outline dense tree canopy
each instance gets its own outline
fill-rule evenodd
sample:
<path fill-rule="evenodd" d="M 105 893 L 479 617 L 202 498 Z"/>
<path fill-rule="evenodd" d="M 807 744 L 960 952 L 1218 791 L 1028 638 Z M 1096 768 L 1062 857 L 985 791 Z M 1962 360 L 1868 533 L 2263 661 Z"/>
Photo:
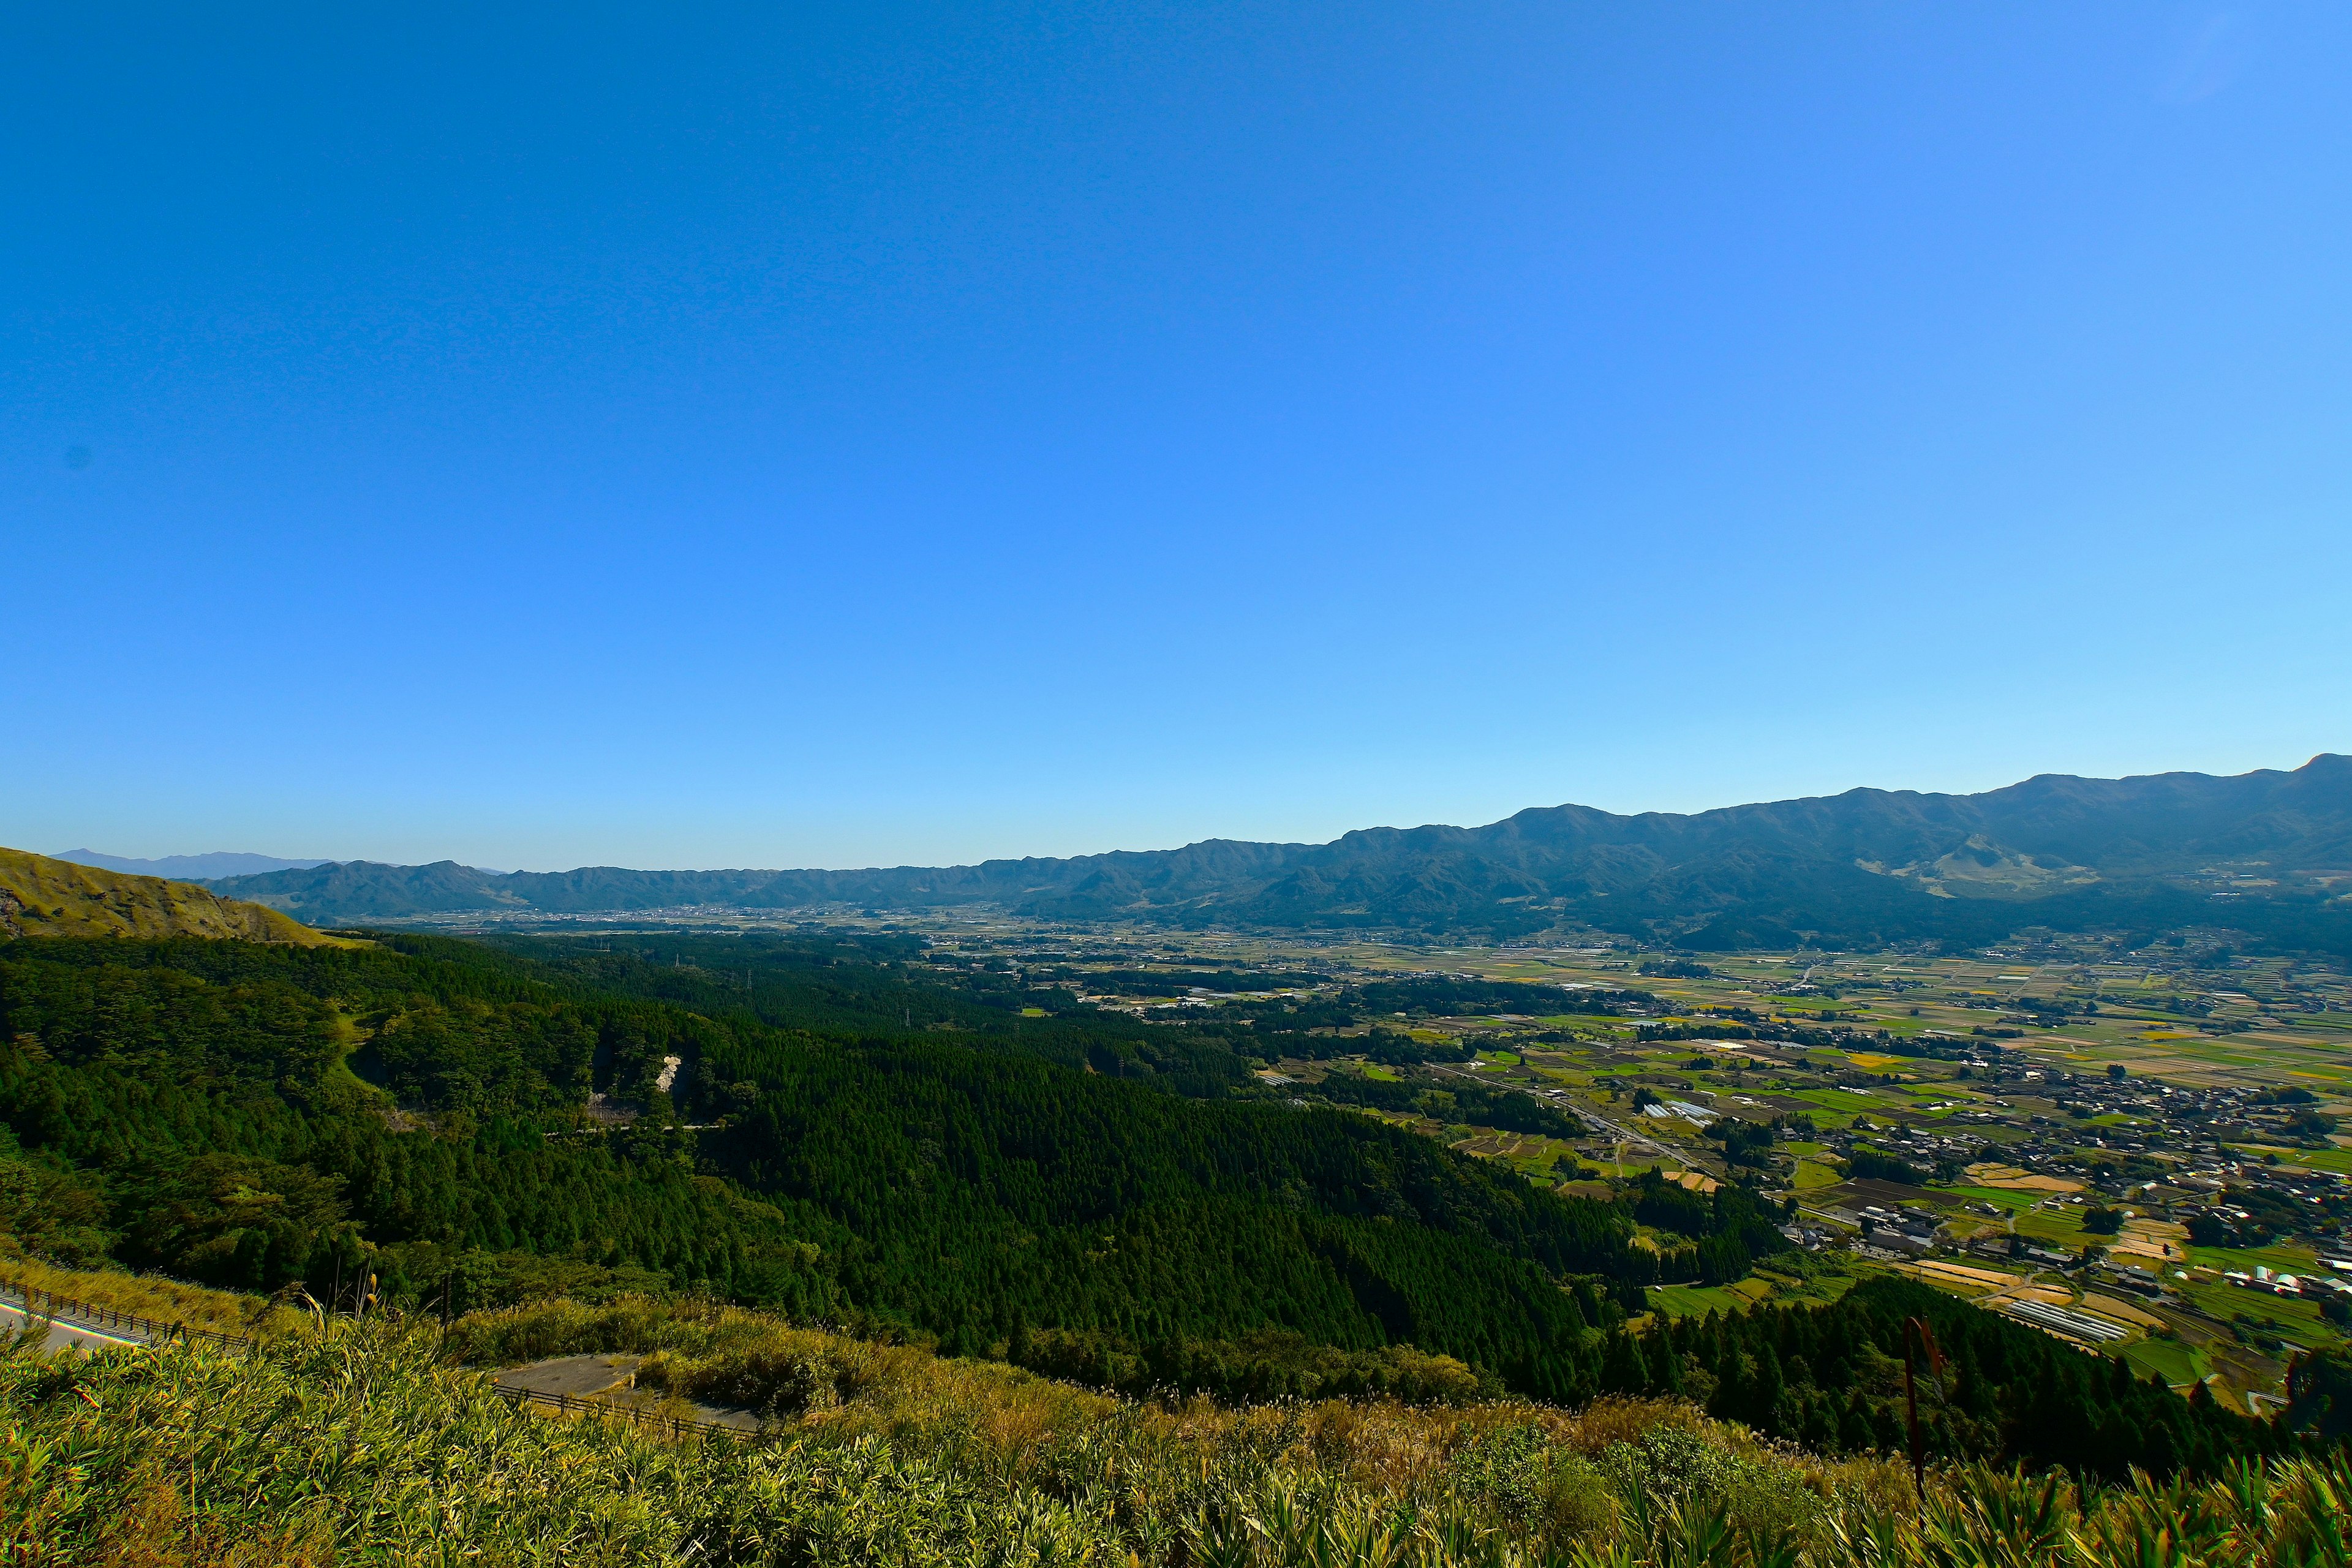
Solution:
<path fill-rule="evenodd" d="M 1622 1205 L 1560 1198 L 1370 1117 L 1223 1095 L 1246 1075 L 1223 1044 L 1111 1019 L 1039 1020 L 909 972 L 905 942 L 737 943 L 746 973 L 674 952 L 398 937 L 367 948 L 287 950 L 208 942 L 16 942 L 0 951 L 0 1096 L 18 1188 L 74 1193 L 80 1221 L 47 1246 L 264 1289 L 299 1278 L 329 1291 L 371 1270 L 427 1301 L 545 1286 L 593 1291 L 650 1282 L 933 1333 L 952 1347 L 992 1345 L 1022 1325 L 1147 1343 L 1276 1332 L 1354 1351 L 1409 1342 L 1566 1394 L 1588 1324 L 1557 1277 L 1651 1268 Z M 593 1093 L 643 1114 L 621 1127 L 583 1114 Z M 654 1087 L 675 1058 L 674 1097 Z"/>

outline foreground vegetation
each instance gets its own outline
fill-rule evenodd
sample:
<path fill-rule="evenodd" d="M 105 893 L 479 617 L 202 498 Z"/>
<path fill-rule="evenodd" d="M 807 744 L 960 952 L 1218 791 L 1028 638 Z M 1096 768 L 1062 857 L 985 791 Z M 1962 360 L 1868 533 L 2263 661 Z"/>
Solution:
<path fill-rule="evenodd" d="M 2134 1474 L 2216 1476 L 2237 1463 L 2346 1436 L 2352 1412 L 2338 1360 L 2309 1361 L 2311 1397 L 2298 1399 L 2282 1423 L 2249 1420 L 2222 1408 L 2200 1387 L 2185 1398 L 2117 1361 L 2082 1354 L 2053 1338 L 1907 1282 L 1882 1277 L 1832 1305 L 1653 1322 L 1638 1334 L 1621 1328 L 1595 1340 L 1601 1388 L 1617 1398 L 1682 1403 L 1769 1438 L 1827 1457 L 1902 1453 L 1908 1448 L 1903 1341 L 1908 1321 L 1931 1321 L 1942 1347 L 1941 1373 L 1921 1375 L 1920 1441 L 1930 1458 L 2068 1468 L 2084 1476 L 2121 1482 Z M 770 1315 L 698 1302 L 635 1300 L 589 1306 L 560 1300 L 467 1316 L 449 1331 L 449 1354 L 484 1367 L 591 1352 L 648 1354 L 638 1383 L 685 1397 L 792 1417 L 834 1410 L 950 1366 L 979 1365 L 785 1323 Z M 1185 1346 L 1120 1359 L 1070 1335 L 1039 1332 L 1004 1348 L 1007 1363 L 1067 1382 L 1147 1397 L 1223 1392 L 1234 1381 L 1227 1361 L 1250 1368 L 1276 1397 L 1388 1397 L 1416 1405 L 1465 1406 L 1494 1401 L 1501 1386 L 1458 1361 L 1400 1346 L 1351 1355 L 1290 1339 Z"/>
<path fill-rule="evenodd" d="M 1786 1564 L 2342 1564 L 2352 1472 L 2340 1457 L 2233 1465 L 2210 1482 L 2092 1487 L 1977 1468 L 1936 1471 L 1923 1513 L 1903 1468 L 1881 1458 L 1829 1461 L 1769 1444 L 1677 1401 L 1602 1401 L 1577 1415 L 1503 1400 L 1428 1409 L 1380 1401 L 1293 1402 L 1240 1409 L 1108 1399 L 997 1365 L 887 1349 L 810 1394 L 760 1439 L 658 1444 L 618 1425 L 516 1414 L 480 1378 L 437 1363 L 438 1328 L 394 1320 L 279 1334 L 246 1357 L 178 1346 L 42 1360 L 14 1345 L 0 1365 L 0 1560 L 15 1564 L 431 1563 L 1237 1565 Z M 469 1330 L 478 1336 L 533 1331 L 518 1321 Z"/>

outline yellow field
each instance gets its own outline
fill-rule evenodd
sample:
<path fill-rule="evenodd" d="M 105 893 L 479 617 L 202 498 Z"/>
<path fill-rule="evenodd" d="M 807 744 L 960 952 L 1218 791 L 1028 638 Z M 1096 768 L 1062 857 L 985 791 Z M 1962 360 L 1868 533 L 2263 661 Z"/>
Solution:
<path fill-rule="evenodd" d="M 1897 1272 L 1909 1273 L 1933 1282 L 1999 1292 L 2019 1286 L 2018 1277 L 2001 1271 L 1968 1266 L 1939 1259 L 1927 1259 L 1895 1266 Z"/>
<path fill-rule="evenodd" d="M 1979 1163 L 1965 1167 L 1965 1173 L 1973 1184 L 1999 1189 L 2056 1194 L 2073 1194 L 2084 1190 L 2083 1184 L 2052 1176 L 2029 1173 L 2016 1167 L 1991 1163 Z"/>
<path fill-rule="evenodd" d="M 2111 1258 L 2137 1257 L 2156 1264 L 2179 1264 L 2188 1258 L 2188 1233 L 2185 1225 L 2139 1215 L 2126 1221 L 2122 1231 L 2108 1247 Z"/>

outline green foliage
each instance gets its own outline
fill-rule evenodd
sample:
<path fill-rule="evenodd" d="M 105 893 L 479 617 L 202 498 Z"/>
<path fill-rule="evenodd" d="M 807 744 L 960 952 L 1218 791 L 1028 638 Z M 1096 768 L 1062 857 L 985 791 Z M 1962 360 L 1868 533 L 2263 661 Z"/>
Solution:
<path fill-rule="evenodd" d="M 1727 1162 L 1734 1165 L 1763 1166 L 1769 1163 L 1769 1154 L 1775 1139 L 1773 1127 L 1726 1116 L 1718 1118 L 1706 1128 L 1706 1136 L 1722 1142 Z"/>
<path fill-rule="evenodd" d="M 1433 1091 L 1414 1084 L 1380 1080 L 1336 1071 L 1297 1091 L 1338 1103 L 1367 1105 L 1400 1112 L 1428 1109 L 1426 1102 L 1442 1103 L 1448 1120 L 1490 1128 L 1566 1140 L 1584 1136 L 1587 1130 L 1579 1120 L 1522 1090 L 1485 1086 L 1453 1079 L 1444 1091 Z"/>
<path fill-rule="evenodd" d="M 887 1295 L 953 1348 L 971 1348 L 1009 1333 L 1013 1320 L 1116 1334 L 1132 1342 L 1234 1338 L 1263 1328 L 1286 1329 L 1346 1350 L 1406 1342 L 1490 1367 L 1528 1391 L 1570 1395 L 1583 1324 L 1547 1275 L 1631 1266 L 1630 1224 L 1613 1205 L 1564 1201 L 1409 1132 L 1352 1115 L 1264 1104 L 1202 1104 L 1015 1058 L 982 1056 L 945 1045 L 847 1055 L 783 1048 L 728 1069 L 767 1087 L 731 1131 L 705 1143 L 708 1157 L 748 1187 L 820 1207 L 861 1239 L 842 1273 L 867 1300 Z"/>
<path fill-rule="evenodd" d="M 1027 1332 L 1016 1329 L 1006 1352 L 1011 1362 L 1046 1375 L 1138 1396 L 1172 1393 L 1208 1394 L 1232 1403 L 1254 1403 L 1282 1399 L 1391 1398 L 1409 1404 L 1464 1404 L 1499 1391 L 1454 1357 L 1428 1355 L 1407 1344 L 1349 1352 L 1311 1342 L 1294 1331 L 1264 1329 L 1234 1341 L 1173 1341 L 1137 1346 L 1109 1336 L 1054 1330 Z"/>
<path fill-rule="evenodd" d="M 924 964 L 920 941 L 891 933 L 709 934 L 667 931 L 656 934 L 601 936 L 590 942 L 509 935 L 477 943 L 396 935 L 385 939 L 404 952 L 466 965 L 502 961 L 516 973 L 571 983 L 599 997 L 632 997 L 734 1025 L 747 1019 L 780 1031 L 856 1046 L 914 1039 L 936 1042 L 942 1029 L 967 1045 L 1033 1057 L 1101 1076 L 1139 1079 L 1188 1097 L 1218 1098 L 1248 1082 L 1248 1068 L 1222 1026 L 1201 1029 L 1151 1026 L 1121 1015 L 1072 1007 L 1067 993 L 1037 990 L 1007 973 L 986 971 L 942 978 Z M 1064 1016 L 1024 1017 L 1023 1008 L 1034 1003 Z"/>
<path fill-rule="evenodd" d="M 0 847 L 0 942 L 12 939 L 164 938 L 177 935 L 308 945 L 324 944 L 332 941 L 268 908 L 220 897 L 189 882 L 122 873 Z"/>
<path fill-rule="evenodd" d="M 0 1248 L 26 1249 L 76 1267 L 102 1260 L 114 1238 L 102 1227 L 108 1210 L 102 1195 L 72 1173 L 19 1157 L 14 1149 L 14 1138 L 0 1127 Z"/>
<path fill-rule="evenodd" d="M 1844 1161 L 1847 1177 L 1857 1180 L 1878 1180 L 1923 1186 L 1930 1178 L 1930 1173 L 1893 1153 L 1857 1143 Z"/>
<path fill-rule="evenodd" d="M 2283 1420 L 2290 1428 L 2339 1443 L 2352 1439 L 2352 1352 L 2340 1343 L 2303 1354 L 2291 1368 L 2288 1384 L 2289 1403 Z"/>
<path fill-rule="evenodd" d="M 2191 1243 L 2202 1247 L 2250 1249 L 2263 1247 L 2279 1236 L 2290 1236 L 2304 1228 L 2307 1219 L 2287 1197 L 2269 1189 L 2231 1184 L 2224 1188 L 2219 1207 L 2193 1215 L 2186 1224 Z M 2231 1211 L 2242 1212 L 2247 1217 L 2240 1219 Z"/>
<path fill-rule="evenodd" d="M 11 1562 L 60 1567 L 105 1562 L 357 1561 L 641 1565 L 666 1563 L 919 1563 L 960 1559 L 967 1542 L 1003 1541 L 1007 1563 L 1109 1557 L 1122 1532 L 1105 1501 L 1066 1502 L 1028 1487 L 1014 1494 L 877 1441 L 784 1447 L 663 1447 L 600 1424 L 543 1420 L 512 1412 L 475 1378 L 435 1372 L 398 1336 L 344 1333 L 248 1360 L 180 1351 L 49 1369 L 19 1355 L 0 1367 L 0 1404 L 14 1439 L 0 1460 L 0 1549 Z"/>
<path fill-rule="evenodd" d="M 1832 1304 L 1654 1321 L 1634 1357 L 1609 1385 L 1615 1393 L 1701 1396 L 1712 1415 L 1822 1452 L 1900 1452 L 1907 1447 L 1902 1407 L 1905 1322 L 1916 1316 L 1930 1324 L 1947 1364 L 1940 1384 L 1922 1368 L 1921 1425 L 1926 1451 L 1941 1460 L 2068 1467 L 2085 1474 L 2120 1481 L 2133 1472 L 2214 1474 L 2241 1460 L 2289 1452 L 2298 1442 L 2285 1428 L 2234 1415 L 2200 1390 L 2186 1400 L 2158 1381 L 2139 1381 L 2124 1362 L 2084 1355 L 2051 1337 L 1915 1282 L 1875 1275 Z"/>
<path fill-rule="evenodd" d="M 1624 1196 L 1637 1222 L 1688 1239 L 1686 1244 L 1647 1253 L 1648 1263 L 1629 1259 L 1614 1271 L 1620 1279 L 1641 1285 L 1696 1281 L 1717 1285 L 1744 1277 L 1754 1260 L 1786 1250 L 1787 1242 L 1778 1230 L 1773 1212 L 1751 1192 L 1734 1184 L 1720 1184 L 1713 1193 L 1697 1193 L 1668 1181 L 1654 1166 L 1626 1186 Z"/>
<path fill-rule="evenodd" d="M 1181 1097 L 1162 1086 L 1187 1074 L 1214 1092 L 1222 1075 L 1183 1067 L 1200 1043 L 1151 1057 L 1125 1032 L 1067 1020 L 1055 1032 L 907 1034 L 903 946 L 827 954 L 814 943 L 767 943 L 749 993 L 760 1007 L 784 1013 L 793 974 L 812 975 L 802 1008 L 843 1026 L 830 1036 L 772 1026 L 752 1008 L 692 1012 L 657 993 L 720 984 L 718 967 L 570 947 L 558 965 L 517 950 L 404 936 L 380 947 L 281 950 L 224 942 L 10 944 L 0 958 L 0 1110 L 32 1161 L 103 1198 L 97 1226 L 123 1261 L 262 1291 L 299 1279 L 322 1298 L 349 1300 L 373 1274 L 384 1296 L 451 1310 L 541 1294 L 692 1288 L 814 1318 L 918 1330 L 952 1349 L 983 1348 L 1023 1321 L 1124 1348 L 1227 1343 L 1271 1331 L 1353 1354 L 1412 1345 L 1554 1398 L 1588 1387 L 1587 1326 L 1554 1276 L 1653 1268 L 1616 1206 L 1560 1198 L 1405 1131 L 1343 1113 Z M 591 1089 L 650 1113 L 620 1131 L 581 1119 Z M 710 1125 L 679 1131 L 653 1080 L 666 1056 L 682 1058 L 677 1110 Z M 900 1015 L 894 1038 L 864 1033 L 877 1010 Z"/>
<path fill-rule="evenodd" d="M 1254 972 L 1182 970 L 1170 971 L 1118 970 L 1084 972 L 1060 967 L 1032 974 L 1032 978 L 1056 983 L 1082 983 L 1087 991 L 1125 995 L 1157 996 L 1181 995 L 1196 989 L 1229 994 L 1276 990 L 1327 984 L 1331 976 L 1301 971 Z"/>
<path fill-rule="evenodd" d="M 2338 1118 L 2315 1110 L 2305 1109 L 2294 1113 L 2284 1123 L 2284 1131 L 2299 1141 L 2323 1144 L 2338 1128 Z"/>

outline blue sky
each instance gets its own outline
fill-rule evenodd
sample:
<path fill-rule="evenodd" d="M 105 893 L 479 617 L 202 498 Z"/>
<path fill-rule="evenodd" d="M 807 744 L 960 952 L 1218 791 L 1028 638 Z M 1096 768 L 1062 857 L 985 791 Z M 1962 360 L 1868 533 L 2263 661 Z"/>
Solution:
<path fill-rule="evenodd" d="M 1532 803 L 1682 810 L 1853 786 L 1979 789 L 2039 772 L 2240 771 L 2352 748 L 2352 12 L 2336 5 L 1346 5 L 16 9 L 0 22 L 0 542 L 9 571 L 0 843 L 143 855 L 227 849 L 537 867 L 929 863 L 1496 817 Z"/>

